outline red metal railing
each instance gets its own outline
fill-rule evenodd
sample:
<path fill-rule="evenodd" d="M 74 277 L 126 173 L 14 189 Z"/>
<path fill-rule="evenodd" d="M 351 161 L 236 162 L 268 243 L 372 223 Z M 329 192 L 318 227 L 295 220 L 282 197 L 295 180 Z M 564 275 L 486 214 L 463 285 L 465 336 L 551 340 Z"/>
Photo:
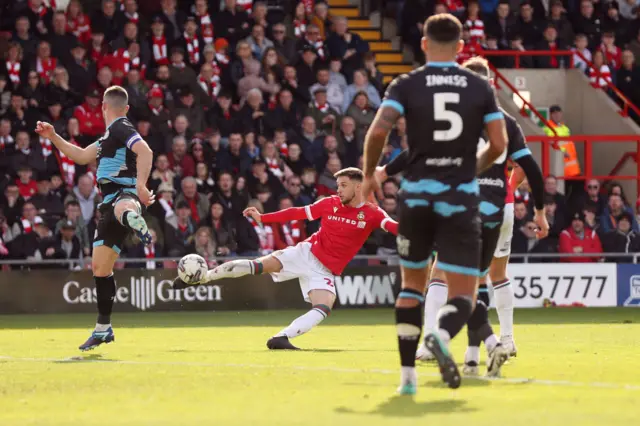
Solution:
<path fill-rule="evenodd" d="M 499 88 L 500 82 L 501 82 L 511 90 L 513 94 L 517 96 L 521 101 L 523 106 L 520 111 L 523 116 L 527 116 L 525 109 L 525 107 L 529 109 L 543 124 L 551 130 L 554 135 L 557 134 L 553 126 L 550 125 L 550 124 L 531 103 L 523 97 L 520 93 L 511 83 L 505 76 L 501 74 L 498 70 L 493 64 L 489 63 L 489 67 L 494 73 L 495 78 L 496 82 L 496 88 Z M 557 144 L 553 144 L 554 148 L 557 149 Z"/>
<path fill-rule="evenodd" d="M 640 135 L 573 135 L 568 137 L 558 136 L 539 136 L 535 135 L 526 137 L 529 143 L 541 143 L 542 163 L 541 165 L 544 177 L 550 175 L 550 151 L 558 141 L 571 141 L 575 143 L 582 143 L 584 146 L 584 162 L 583 173 L 579 176 L 566 178 L 558 175 L 558 179 L 575 180 L 583 180 L 596 179 L 601 181 L 620 180 L 632 180 L 636 181 L 637 194 L 640 198 Z M 593 143 L 619 143 L 621 142 L 636 142 L 636 152 L 632 153 L 626 153 L 623 157 L 635 159 L 636 165 L 636 171 L 635 175 L 617 175 L 623 164 L 619 161 L 609 175 L 597 175 L 593 173 Z"/>
<path fill-rule="evenodd" d="M 478 55 L 489 57 L 495 56 L 500 57 L 514 57 L 515 68 L 520 68 L 520 58 L 523 56 L 527 57 L 550 56 L 556 57 L 563 56 L 568 56 L 570 68 L 574 67 L 573 55 L 575 55 L 585 62 L 590 69 L 594 69 L 599 82 L 601 75 L 599 69 L 595 69 L 592 62 L 579 52 L 567 50 L 557 51 L 491 51 L 481 50 Z M 610 81 L 603 79 L 606 83 L 607 87 L 623 105 L 619 112 L 623 117 L 628 117 L 629 109 L 633 110 L 640 118 L 640 109 L 636 106 Z M 491 68 L 495 71 L 495 67 Z"/>

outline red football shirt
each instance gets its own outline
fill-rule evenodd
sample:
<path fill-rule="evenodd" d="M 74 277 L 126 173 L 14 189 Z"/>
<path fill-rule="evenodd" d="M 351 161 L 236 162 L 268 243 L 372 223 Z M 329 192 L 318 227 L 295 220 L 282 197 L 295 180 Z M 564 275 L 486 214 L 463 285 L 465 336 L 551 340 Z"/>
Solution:
<path fill-rule="evenodd" d="M 339 275 L 358 252 L 373 230 L 380 228 L 397 236 L 397 222 L 388 217 L 386 213 L 380 208 L 371 203 L 366 202 L 359 207 L 344 206 L 338 196 L 331 196 L 301 208 L 292 208 L 274 213 L 262 215 L 263 223 L 279 222 L 300 219 L 316 220 L 321 219 L 321 229 L 306 240 L 312 243 L 311 251 L 321 263 L 335 275 Z"/>

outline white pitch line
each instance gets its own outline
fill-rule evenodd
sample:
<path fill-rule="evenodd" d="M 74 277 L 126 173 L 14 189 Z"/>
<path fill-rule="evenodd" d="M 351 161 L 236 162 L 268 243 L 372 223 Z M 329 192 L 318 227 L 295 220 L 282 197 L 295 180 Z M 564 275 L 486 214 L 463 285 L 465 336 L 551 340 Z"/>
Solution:
<path fill-rule="evenodd" d="M 283 366 L 257 364 L 214 363 L 185 361 L 145 361 L 123 360 L 93 359 L 88 359 L 81 356 L 66 358 L 39 358 L 4 356 L 0 355 L 0 361 L 21 362 L 46 362 L 69 363 L 98 363 L 132 365 L 184 366 L 191 367 L 239 368 L 248 369 L 276 369 L 281 370 Z M 464 380 L 479 380 L 498 383 L 519 384 L 528 384 L 557 387 L 579 387 L 613 389 L 640 391 L 640 385 L 619 383 L 593 382 L 577 382 L 562 380 L 549 380 L 529 378 L 491 378 L 478 376 L 476 377 L 465 377 Z M 302 366 L 293 365 L 286 368 L 299 371 L 318 371 L 340 373 L 352 373 L 396 375 L 399 371 L 383 369 L 364 369 Z M 428 373 L 421 371 L 418 376 L 425 377 L 441 377 L 436 373 Z"/>

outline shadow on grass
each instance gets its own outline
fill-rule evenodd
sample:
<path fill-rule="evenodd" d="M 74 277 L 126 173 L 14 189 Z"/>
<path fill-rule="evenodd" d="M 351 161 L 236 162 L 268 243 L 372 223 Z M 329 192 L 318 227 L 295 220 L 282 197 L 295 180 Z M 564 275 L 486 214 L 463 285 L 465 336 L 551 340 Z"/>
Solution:
<path fill-rule="evenodd" d="M 437 400 L 425 402 L 416 402 L 411 396 L 394 396 L 377 406 L 374 410 L 368 412 L 364 411 L 357 411 L 347 407 L 339 407 L 334 410 L 337 414 L 377 415 L 376 416 L 405 418 L 410 417 L 421 417 L 435 413 L 468 412 L 475 411 L 471 408 L 466 406 L 466 401 L 462 400 Z"/>
<path fill-rule="evenodd" d="M 81 363 L 89 361 L 95 362 L 97 361 L 104 362 L 108 362 L 119 361 L 113 359 L 105 358 L 100 354 L 90 354 L 86 355 L 74 356 L 68 358 L 50 361 L 55 364 L 68 364 Z"/>
<path fill-rule="evenodd" d="M 304 310 L 273 310 L 269 311 L 239 311 L 195 312 L 176 311 L 172 312 L 162 312 L 116 313 L 114 317 L 118 328 L 145 328 L 149 327 L 166 328 L 269 327 L 277 328 L 290 323 L 292 319 L 302 314 Z M 549 309 L 517 309 L 515 320 L 517 324 L 614 324 L 640 324 L 640 309 L 622 308 L 553 308 Z M 96 314 L 59 314 L 19 315 L 0 315 L 0 330 L 23 329 L 70 329 L 89 328 L 94 321 Z M 381 309 L 337 309 L 330 318 L 323 322 L 322 327 L 365 326 L 385 325 L 390 327 L 394 324 L 392 307 Z M 492 319 L 496 322 L 495 313 L 492 309 Z"/>

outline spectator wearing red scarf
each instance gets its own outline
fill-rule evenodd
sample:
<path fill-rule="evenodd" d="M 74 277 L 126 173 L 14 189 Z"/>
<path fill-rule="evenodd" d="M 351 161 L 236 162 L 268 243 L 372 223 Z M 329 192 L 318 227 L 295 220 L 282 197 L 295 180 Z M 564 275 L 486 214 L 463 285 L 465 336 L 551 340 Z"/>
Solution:
<path fill-rule="evenodd" d="M 166 34 L 165 33 L 165 27 L 164 22 L 160 16 L 155 16 L 152 21 L 151 28 L 151 33 L 148 38 L 150 44 L 151 56 L 151 65 L 153 69 L 160 65 L 169 65 L 169 47 Z"/>
<path fill-rule="evenodd" d="M 24 70 L 23 70 L 21 62 L 22 62 L 22 46 L 18 43 L 11 43 L 7 52 L 5 63 L 6 74 L 13 85 L 14 88 L 20 87 L 21 79 Z"/>
<path fill-rule="evenodd" d="M 456 60 L 460 65 L 469 59 L 476 56 L 483 49 L 478 39 L 472 38 L 470 29 L 467 26 L 463 27 L 462 38 L 465 43 L 462 51 L 459 52 L 456 58 Z"/>
<path fill-rule="evenodd" d="M 291 246 L 293 246 L 306 239 L 306 234 L 304 221 L 293 220 L 285 223 L 273 224 L 274 246 L 276 250 L 281 250 Z M 294 207 L 292 199 L 288 197 L 282 197 L 279 202 L 279 210 L 282 210 Z"/>
<path fill-rule="evenodd" d="M 28 8 L 25 13 L 25 14 L 29 20 L 31 30 L 35 32 L 41 39 L 45 37 L 52 31 L 52 21 L 53 13 L 51 9 L 46 6 L 44 0 L 28 0 Z"/>
<path fill-rule="evenodd" d="M 191 210 L 191 216 L 195 224 L 198 223 L 206 218 L 209 213 L 210 207 L 210 202 L 206 195 L 197 192 L 197 182 L 192 176 L 183 177 L 181 184 L 182 193 L 176 198 L 175 203 L 179 204 L 182 202 L 186 202 Z"/>
<path fill-rule="evenodd" d="M 467 16 L 465 21 L 464 26 L 469 29 L 470 33 L 470 37 L 471 41 L 482 42 L 485 40 L 485 26 L 480 16 L 480 8 L 478 2 L 474 0 L 469 2 L 467 10 Z"/>
<path fill-rule="evenodd" d="M 53 76 L 53 71 L 57 65 L 57 59 L 51 56 L 51 48 L 50 44 L 46 41 L 42 41 L 39 43 L 37 56 L 35 59 L 35 66 L 31 67 L 36 70 L 41 79 L 44 84 L 48 84 Z"/>
<path fill-rule="evenodd" d="M 33 172 L 31 168 L 27 166 L 21 166 L 17 171 L 18 178 L 14 181 L 18 188 L 20 196 L 26 201 L 36 194 L 37 190 L 37 184 L 33 177 Z"/>
<path fill-rule="evenodd" d="M 195 13 L 197 22 L 199 27 L 199 31 L 202 36 L 205 45 L 212 44 L 214 43 L 214 29 L 213 22 L 209 13 L 207 0 L 196 0 L 195 5 Z"/>
<path fill-rule="evenodd" d="M 76 36 L 81 43 L 85 45 L 89 44 L 91 40 L 91 23 L 88 15 L 84 14 L 81 2 L 78 0 L 70 0 L 67 10 L 67 31 Z"/>
<path fill-rule="evenodd" d="M 201 68 L 197 83 L 201 90 L 199 98 L 204 106 L 211 107 L 215 101 L 221 89 L 221 85 L 219 73 L 219 69 L 214 69 L 212 65 L 208 63 L 204 63 Z"/>
<path fill-rule="evenodd" d="M 304 3 L 300 2 L 296 6 L 293 19 L 293 32 L 295 37 L 302 40 L 305 36 L 307 31 L 308 22 Z"/>
<path fill-rule="evenodd" d="M 93 25 L 92 29 L 91 38 L 89 45 L 87 56 L 90 59 L 96 64 L 101 64 L 109 52 L 108 47 L 105 41 L 105 36 L 104 31 L 101 27 Z"/>
<path fill-rule="evenodd" d="M 621 67 L 622 63 L 622 52 L 620 48 L 615 44 L 615 34 L 613 30 L 609 30 L 604 32 L 602 38 L 602 42 L 599 48 L 604 55 L 605 60 L 605 64 L 609 66 L 610 70 L 617 70 Z"/>
<path fill-rule="evenodd" d="M 548 24 L 543 34 L 544 38 L 537 46 L 535 50 L 541 50 L 553 52 L 568 50 L 562 41 L 558 40 L 557 35 L 557 30 L 553 24 Z M 563 67 L 567 64 L 569 57 L 565 56 L 539 56 L 535 58 L 536 67 L 541 68 L 556 68 Z"/>
<path fill-rule="evenodd" d="M 203 52 L 204 46 L 204 42 L 197 32 L 198 26 L 195 16 L 188 16 L 185 24 L 185 28 L 179 40 L 175 44 L 183 47 L 185 54 L 185 62 L 190 66 L 196 70 L 199 70 L 204 58 Z"/>

